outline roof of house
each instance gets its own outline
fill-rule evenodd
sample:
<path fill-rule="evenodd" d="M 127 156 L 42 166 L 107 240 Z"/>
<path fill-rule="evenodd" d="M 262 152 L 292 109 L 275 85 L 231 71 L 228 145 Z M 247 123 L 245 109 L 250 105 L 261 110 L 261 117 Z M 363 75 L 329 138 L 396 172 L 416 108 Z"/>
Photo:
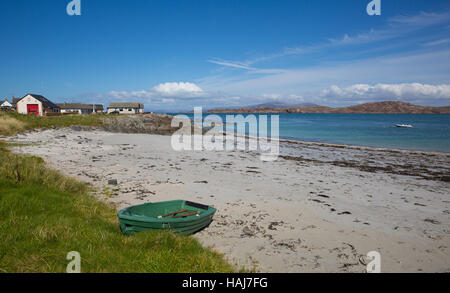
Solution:
<path fill-rule="evenodd" d="M 144 107 L 144 105 L 140 103 L 134 102 L 130 103 L 110 103 L 108 107 L 108 109 L 113 108 L 134 108 L 143 109 Z"/>
<path fill-rule="evenodd" d="M 57 105 L 50 101 L 46 98 L 40 95 L 32 94 L 28 94 L 19 100 L 19 101 L 28 96 L 32 96 L 34 98 L 38 100 L 45 106 L 49 108 L 60 108 Z"/>
<path fill-rule="evenodd" d="M 59 104 L 55 104 L 62 109 L 83 109 L 92 110 L 94 106 L 93 104 L 72 103 L 57 103 Z M 97 104 L 95 106 L 95 110 L 103 110 L 103 105 Z"/>
<path fill-rule="evenodd" d="M 10 106 L 3 105 L 3 104 L 7 102 L 9 105 L 11 105 L 11 103 L 9 103 L 8 99 L 4 99 L 6 100 L 0 100 L 0 106 L 7 107 L 12 107 Z"/>

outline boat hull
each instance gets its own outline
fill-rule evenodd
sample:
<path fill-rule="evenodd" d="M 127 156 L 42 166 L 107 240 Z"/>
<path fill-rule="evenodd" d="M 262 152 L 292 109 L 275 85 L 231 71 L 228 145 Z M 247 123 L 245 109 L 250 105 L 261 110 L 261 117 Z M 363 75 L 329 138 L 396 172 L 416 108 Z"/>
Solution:
<path fill-rule="evenodd" d="M 395 126 L 398 128 L 413 128 L 413 126 L 408 124 L 396 124 Z"/>
<path fill-rule="evenodd" d="M 170 230 L 177 234 L 184 235 L 192 234 L 208 226 L 211 222 L 217 209 L 211 207 L 187 201 L 177 200 L 179 201 L 172 201 L 156 203 L 148 203 L 143 205 L 133 206 L 119 211 L 118 214 L 120 229 L 123 234 L 129 235 L 139 232 L 151 230 Z M 183 213 L 173 215 L 173 216 L 163 216 L 180 210 L 187 210 L 184 214 L 189 216 L 183 217 Z"/>

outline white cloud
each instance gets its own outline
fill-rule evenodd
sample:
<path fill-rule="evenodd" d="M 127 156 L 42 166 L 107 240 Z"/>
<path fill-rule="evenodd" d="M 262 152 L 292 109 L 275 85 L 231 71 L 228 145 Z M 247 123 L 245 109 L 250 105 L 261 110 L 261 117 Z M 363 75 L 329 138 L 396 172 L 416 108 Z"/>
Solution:
<path fill-rule="evenodd" d="M 164 98 L 160 101 L 163 103 L 175 103 L 175 99 L 172 99 Z"/>
<path fill-rule="evenodd" d="M 229 93 L 219 92 L 207 92 L 208 98 L 203 97 L 188 99 L 184 97 L 165 97 L 156 92 L 152 89 L 147 91 L 112 91 L 108 95 L 96 96 L 96 101 L 104 100 L 106 104 L 113 101 L 127 101 L 140 102 L 144 103 L 147 110 L 182 111 L 187 111 L 192 110 L 194 106 L 202 106 L 206 108 L 233 107 L 240 107 L 275 101 L 290 104 L 301 103 L 306 102 L 332 106 L 339 106 L 352 105 L 367 102 L 371 102 L 389 100 L 398 100 L 423 105 L 450 105 L 450 84 L 435 85 L 423 83 L 381 83 L 372 85 L 365 83 L 360 83 L 344 87 L 335 85 L 313 91 L 300 95 L 296 93 L 280 93 L 241 95 L 237 96 Z"/>
<path fill-rule="evenodd" d="M 169 82 L 156 85 L 152 90 L 162 96 L 169 96 L 186 97 L 203 96 L 204 92 L 199 86 L 193 83 L 187 82 Z"/>
<path fill-rule="evenodd" d="M 438 99 L 450 99 L 450 84 L 435 85 L 416 83 L 404 83 L 400 84 L 378 84 L 374 85 L 362 84 L 357 84 L 343 88 L 335 85 L 329 88 L 324 90 L 320 93 L 320 97 L 328 99 L 331 98 L 342 98 L 348 100 L 381 100 L 379 99 L 390 100 L 394 99 L 403 100 L 415 100 Z"/>
<path fill-rule="evenodd" d="M 327 41 L 316 44 L 298 46 L 294 47 L 287 47 L 276 53 L 261 56 L 243 61 L 228 61 L 217 59 L 207 61 L 227 68 L 241 69 L 250 71 L 254 73 L 263 73 L 270 74 L 283 73 L 285 70 L 278 68 L 272 69 L 254 68 L 253 65 L 263 61 L 295 55 L 300 55 L 338 48 L 344 46 L 353 46 L 379 42 L 407 36 L 413 36 L 414 33 L 422 29 L 438 25 L 443 25 L 448 24 L 450 17 L 450 12 L 434 13 L 420 12 L 419 14 L 413 15 L 402 15 L 395 17 L 389 18 L 384 26 L 378 29 L 371 29 L 367 31 L 354 34 L 345 33 L 342 37 L 336 38 L 329 38 Z"/>
<path fill-rule="evenodd" d="M 193 83 L 187 82 L 168 82 L 157 85 L 152 88 L 148 90 L 128 91 L 110 91 L 106 96 L 114 100 L 119 101 L 135 101 L 171 103 L 178 99 L 202 98 L 208 95 L 199 86 Z"/>
<path fill-rule="evenodd" d="M 208 60 L 208 62 L 219 65 L 227 67 L 235 68 L 240 69 L 251 70 L 254 68 L 249 67 L 247 64 L 240 62 L 229 61 L 219 60 Z"/>
<path fill-rule="evenodd" d="M 108 96 L 116 100 L 129 100 L 133 98 L 143 99 L 144 98 L 150 98 L 152 95 L 152 91 L 141 90 L 139 91 L 109 91 Z"/>
<path fill-rule="evenodd" d="M 342 86 L 348 86 L 354 84 L 368 84 L 381 83 L 388 84 L 413 83 L 420 82 L 426 84 L 447 84 L 450 71 L 450 65 L 442 60 L 450 59 L 450 50 L 443 50 L 433 52 L 408 55 L 402 54 L 365 59 L 350 62 L 332 63 L 300 69 L 291 69 L 283 73 L 249 78 L 245 75 L 240 81 L 238 78 L 230 80 L 218 80 L 208 84 L 209 90 L 232 92 L 241 95 L 261 95 L 265 93 L 278 93 L 283 95 L 294 94 L 301 95 L 308 101 L 323 89 L 335 84 Z"/>
<path fill-rule="evenodd" d="M 219 65 L 229 68 L 246 70 L 252 72 L 250 73 L 269 74 L 280 73 L 285 71 L 286 70 L 278 69 L 265 69 L 257 68 L 249 66 L 249 64 L 255 63 L 260 61 L 264 59 L 270 59 L 273 57 L 262 57 L 257 60 L 248 61 L 247 63 L 241 62 L 230 61 L 222 60 L 208 60 L 208 62 Z"/>
<path fill-rule="evenodd" d="M 431 42 L 429 42 L 423 45 L 427 46 L 434 46 L 450 43 L 450 39 L 440 39 L 442 40 L 438 40 Z"/>
<path fill-rule="evenodd" d="M 271 93 L 273 94 L 262 94 L 262 98 L 267 99 L 274 100 L 278 100 L 282 97 L 281 96 L 280 94 L 275 94 Z"/>
<path fill-rule="evenodd" d="M 450 16 L 450 12 L 436 13 L 430 13 L 421 11 L 419 14 L 413 15 L 400 15 L 391 18 L 387 21 L 392 25 L 398 25 L 417 26 L 422 27 L 434 25 L 442 23 L 448 22 Z"/>
<path fill-rule="evenodd" d="M 420 12 L 419 14 L 413 15 L 401 15 L 388 19 L 385 27 L 381 29 L 372 29 L 366 32 L 351 36 L 348 34 L 344 34 L 343 38 L 335 39 L 329 39 L 329 44 L 324 46 L 324 48 L 334 45 L 354 45 L 382 41 L 395 38 L 400 36 L 404 36 L 416 31 L 419 30 L 436 25 L 441 25 L 448 22 L 450 17 L 450 13 L 446 12 L 442 13 L 432 13 Z"/>
<path fill-rule="evenodd" d="M 305 98 L 304 97 L 299 95 L 292 94 L 288 96 L 289 99 L 293 101 L 300 102 L 304 102 L 305 100 Z"/>

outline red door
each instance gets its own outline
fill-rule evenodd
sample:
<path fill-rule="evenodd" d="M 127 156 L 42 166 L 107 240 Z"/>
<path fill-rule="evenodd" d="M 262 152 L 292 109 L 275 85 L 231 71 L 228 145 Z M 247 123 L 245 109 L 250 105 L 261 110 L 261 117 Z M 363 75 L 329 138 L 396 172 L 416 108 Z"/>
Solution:
<path fill-rule="evenodd" d="M 39 116 L 39 105 L 37 104 L 28 104 L 27 107 L 27 112 L 29 115 L 32 114 Z"/>

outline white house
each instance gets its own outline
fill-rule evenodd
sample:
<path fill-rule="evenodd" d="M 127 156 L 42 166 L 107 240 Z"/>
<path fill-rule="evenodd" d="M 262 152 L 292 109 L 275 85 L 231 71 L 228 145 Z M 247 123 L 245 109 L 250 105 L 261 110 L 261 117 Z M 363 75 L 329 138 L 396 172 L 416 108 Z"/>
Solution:
<path fill-rule="evenodd" d="M 61 113 L 73 113 L 75 112 L 79 114 L 103 113 L 104 110 L 103 105 L 96 104 L 96 105 L 91 104 L 71 103 L 63 103 L 59 104 L 55 104 L 61 109 Z"/>
<path fill-rule="evenodd" d="M 17 103 L 17 112 L 23 114 L 31 114 L 39 116 L 44 116 L 48 113 L 56 113 L 60 112 L 60 108 L 56 105 L 44 97 L 40 95 L 32 94 L 28 94 L 20 99 Z"/>
<path fill-rule="evenodd" d="M 140 103 L 110 103 L 109 107 L 107 108 L 107 112 L 108 114 L 112 113 L 127 114 L 137 114 L 144 113 L 144 105 Z"/>
<path fill-rule="evenodd" d="M 14 109 L 14 107 L 10 102 L 9 104 L 8 99 L 6 99 L 3 101 L 0 100 L 0 108 L 3 109 Z"/>

